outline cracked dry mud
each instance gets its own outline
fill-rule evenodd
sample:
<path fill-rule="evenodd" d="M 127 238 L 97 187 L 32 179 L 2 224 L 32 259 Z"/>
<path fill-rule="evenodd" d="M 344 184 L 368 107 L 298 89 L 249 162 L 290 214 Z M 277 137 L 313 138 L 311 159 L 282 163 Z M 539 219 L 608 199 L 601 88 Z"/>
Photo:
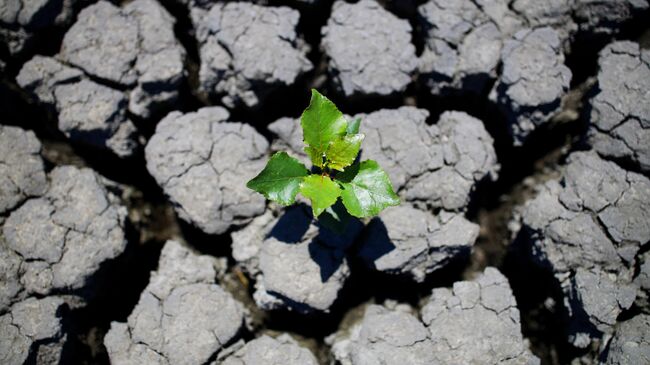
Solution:
<path fill-rule="evenodd" d="M 602 160 L 594 152 L 576 152 L 570 155 L 561 180 L 551 180 L 540 187 L 539 195 L 525 206 L 522 216 L 523 224 L 532 241 L 534 260 L 549 267 L 558 281 L 566 298 L 565 304 L 571 315 L 570 341 L 578 347 L 588 347 L 591 337 L 600 337 L 602 333 L 611 333 L 619 314 L 633 304 L 637 289 L 632 283 L 637 253 L 650 237 L 650 180 L 642 175 L 625 171 L 612 162 Z"/>
<path fill-rule="evenodd" d="M 408 22 L 399 18 L 382 8 L 377 2 L 370 0 L 362 0 L 355 4 L 350 4 L 343 1 L 336 1 L 332 7 L 332 12 L 326 26 L 322 28 L 322 47 L 328 59 L 328 71 L 338 92 L 349 98 L 377 95 L 384 96 L 404 91 L 410 83 L 416 67 L 415 48 L 411 41 L 412 28 Z"/>
<path fill-rule="evenodd" d="M 201 62 L 199 73 L 200 89 L 204 93 L 221 96 L 221 101 L 228 107 L 243 105 L 249 108 L 259 107 L 268 93 L 282 87 L 288 87 L 297 82 L 300 76 L 312 69 L 312 63 L 306 58 L 307 46 L 295 31 L 301 13 L 286 6 L 278 7 L 262 6 L 240 2 L 223 4 L 192 4 L 190 11 L 196 34 Z"/>
<path fill-rule="evenodd" d="M 0 363 L 5 364 L 317 365 L 404 364 L 650 364 L 650 108 L 650 3 L 646 0 L 479 0 L 357 1 L 335 0 L 238 1 L 196 0 L 3 0 L 0 5 Z M 353 221 L 338 235 L 315 220 L 305 199 L 292 207 L 277 206 L 244 186 L 276 151 L 284 151 L 308 164 L 299 119 L 313 86 L 333 100 L 349 118 L 361 118 L 362 158 L 375 160 L 386 170 L 402 202 L 371 219 Z"/>
<path fill-rule="evenodd" d="M 343 364 L 446 364 L 482 362 L 486 363 L 535 364 L 540 362 L 527 348 L 520 332 L 520 321 L 515 299 L 505 277 L 496 268 L 488 267 L 476 280 L 454 282 L 453 289 L 437 288 L 432 291 L 431 296 L 418 313 L 408 306 L 387 307 L 378 305 L 370 305 L 365 311 L 362 321 L 344 334 L 334 334 L 332 346 L 335 358 Z"/>

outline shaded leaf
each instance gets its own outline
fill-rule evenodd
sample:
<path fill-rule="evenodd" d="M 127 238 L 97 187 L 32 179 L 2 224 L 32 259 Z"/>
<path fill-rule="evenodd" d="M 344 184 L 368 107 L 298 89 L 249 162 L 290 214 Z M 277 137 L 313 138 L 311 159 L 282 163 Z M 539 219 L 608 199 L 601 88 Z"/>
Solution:
<path fill-rule="evenodd" d="M 345 167 L 350 166 L 356 158 L 360 149 L 361 143 L 364 138 L 364 134 L 349 134 L 338 138 L 332 142 L 326 154 L 327 162 L 328 167 L 339 171 L 343 171 Z"/>
<path fill-rule="evenodd" d="M 331 101 L 314 89 L 312 89 L 312 95 L 310 104 L 301 117 L 301 124 L 303 131 L 304 141 L 308 146 L 305 150 L 314 165 L 322 168 L 323 156 L 327 150 L 331 142 L 338 137 L 346 134 L 348 124 L 343 115 Z"/>
<path fill-rule="evenodd" d="M 327 176 L 314 174 L 304 178 L 300 186 L 300 193 L 311 200 L 312 209 L 314 217 L 318 217 L 323 211 L 333 205 L 341 194 L 341 189 L 337 183 Z"/>
<path fill-rule="evenodd" d="M 247 183 L 247 187 L 262 194 L 268 199 L 284 205 L 289 205 L 295 202 L 295 198 L 299 190 L 301 181 L 309 174 L 305 166 L 297 160 L 284 152 L 278 152 L 271 157 L 266 166 L 258 175 Z"/>
<path fill-rule="evenodd" d="M 353 218 L 347 211 L 339 199 L 335 204 L 325 210 L 319 217 L 318 222 L 324 227 L 328 229 L 334 233 L 338 235 L 342 235 L 346 230 L 350 222 Z"/>
<path fill-rule="evenodd" d="M 366 217 L 375 216 L 385 208 L 389 206 L 399 205 L 400 199 L 395 193 L 389 178 L 385 171 L 373 160 L 366 160 L 359 164 L 354 164 L 336 177 L 342 182 L 342 189 L 341 196 L 343 203 L 351 215 L 361 218 Z"/>

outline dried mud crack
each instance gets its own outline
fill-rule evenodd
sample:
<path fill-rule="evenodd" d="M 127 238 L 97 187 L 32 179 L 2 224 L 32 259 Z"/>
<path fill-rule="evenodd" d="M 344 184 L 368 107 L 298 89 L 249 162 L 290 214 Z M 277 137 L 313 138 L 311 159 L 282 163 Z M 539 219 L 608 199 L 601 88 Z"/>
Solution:
<path fill-rule="evenodd" d="M 215 1 L 211 0 L 41 1 L 11 0 L 0 7 L 0 363 L 7 364 L 442 364 L 483 362 L 497 364 L 644 363 L 650 350 L 650 253 L 650 150 L 650 59 L 648 19 L 650 5 L 647 0 L 603 1 L 462 0 L 362 1 L 322 0 Z M 305 205 L 286 208 L 270 204 L 244 186 L 274 151 L 284 151 L 305 160 L 298 120 L 313 87 L 325 93 L 349 116 L 362 118 L 361 132 L 367 134 L 362 155 L 383 165 L 403 203 L 370 220 L 355 223 L 341 236 L 320 228 Z"/>

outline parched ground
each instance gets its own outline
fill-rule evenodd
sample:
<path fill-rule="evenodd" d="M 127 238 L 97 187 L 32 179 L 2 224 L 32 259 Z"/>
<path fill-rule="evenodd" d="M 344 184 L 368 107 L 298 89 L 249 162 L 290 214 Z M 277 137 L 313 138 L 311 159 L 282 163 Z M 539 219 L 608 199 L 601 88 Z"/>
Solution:
<path fill-rule="evenodd" d="M 241 0 L 1 0 L 0 11 L 0 364 L 163 364 L 167 365 L 342 364 L 650 364 L 650 33 L 648 0 L 359 0 Z M 323 92 L 350 118 L 361 118 L 362 157 L 376 160 L 387 172 L 402 202 L 372 219 L 353 222 L 338 235 L 320 226 L 304 202 L 285 209 L 244 187 L 275 151 L 284 151 L 305 162 L 299 116 L 308 103 L 311 87 Z"/>

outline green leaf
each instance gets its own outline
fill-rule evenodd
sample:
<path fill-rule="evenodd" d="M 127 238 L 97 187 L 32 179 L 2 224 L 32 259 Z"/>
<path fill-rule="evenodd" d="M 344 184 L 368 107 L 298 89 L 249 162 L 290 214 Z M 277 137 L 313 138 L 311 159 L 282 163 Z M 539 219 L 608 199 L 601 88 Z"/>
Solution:
<path fill-rule="evenodd" d="M 340 171 L 342 171 L 353 163 L 359 152 L 361 143 L 364 138 L 364 134 L 350 134 L 338 138 L 331 143 L 329 148 L 326 153 L 327 163 L 327 167 Z"/>
<path fill-rule="evenodd" d="M 360 126 L 361 118 L 357 118 L 352 121 L 348 123 L 347 130 L 347 134 L 358 134 Z"/>
<path fill-rule="evenodd" d="M 323 211 L 333 205 L 337 200 L 341 193 L 341 189 L 337 183 L 327 176 L 314 174 L 304 178 L 300 186 L 300 193 L 311 200 L 312 209 L 314 217 L 318 217 Z"/>
<path fill-rule="evenodd" d="M 400 199 L 395 193 L 389 178 L 385 171 L 373 160 L 367 160 L 359 164 L 353 165 L 337 176 L 341 183 L 343 189 L 341 196 L 343 203 L 351 215 L 361 218 L 366 217 L 375 216 L 385 208 L 389 206 L 399 205 Z"/>
<path fill-rule="evenodd" d="M 312 88 L 312 95 L 309 107 L 303 113 L 301 117 L 301 124 L 303 131 L 304 141 L 308 146 L 305 150 L 314 165 L 323 168 L 323 156 L 327 150 L 331 142 L 338 137 L 346 134 L 348 124 L 343 115 L 331 101 Z"/>
<path fill-rule="evenodd" d="M 325 158 L 323 157 L 326 156 L 322 153 L 313 148 L 308 146 L 308 147 L 303 148 L 309 157 L 313 165 L 319 167 L 319 168 L 323 168 Z"/>
<path fill-rule="evenodd" d="M 268 199 L 284 205 L 289 205 L 295 202 L 295 198 L 299 190 L 301 181 L 308 175 L 308 171 L 304 165 L 294 158 L 283 152 L 278 152 L 271 157 L 266 166 L 258 175 L 247 183 L 247 187 L 262 194 Z"/>

